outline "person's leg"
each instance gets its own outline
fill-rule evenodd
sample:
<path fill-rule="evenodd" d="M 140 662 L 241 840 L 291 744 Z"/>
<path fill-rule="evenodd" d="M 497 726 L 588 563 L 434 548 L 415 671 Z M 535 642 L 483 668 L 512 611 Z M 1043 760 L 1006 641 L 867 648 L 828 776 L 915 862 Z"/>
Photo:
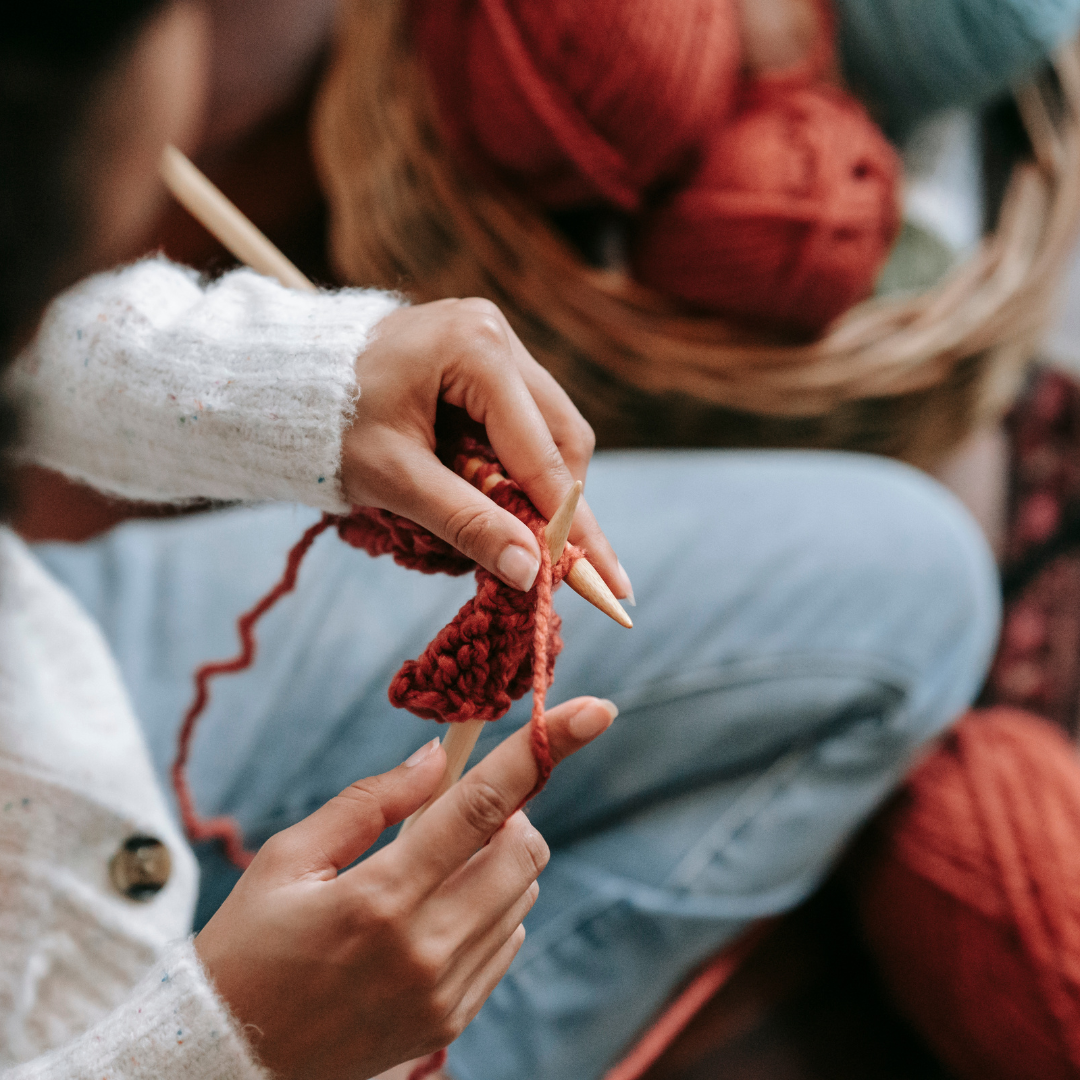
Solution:
<path fill-rule="evenodd" d="M 619 631 L 573 617 L 555 685 L 561 698 L 577 692 L 607 693 L 623 706 L 617 724 L 595 747 L 561 765 L 529 813 L 554 846 L 523 951 L 480 1015 L 450 1052 L 453 1079 L 599 1077 L 639 1031 L 685 974 L 759 916 L 786 910 L 808 893 L 832 863 L 835 852 L 896 781 L 913 752 L 971 700 L 993 639 L 997 592 L 985 547 L 966 519 L 934 488 L 906 470 L 859 469 L 865 459 L 846 459 L 855 471 L 808 474 L 818 457 L 768 458 L 785 476 L 741 458 L 746 471 L 727 474 L 722 491 L 691 469 L 671 494 L 672 508 L 693 508 L 693 493 L 736 500 L 730 512 L 708 515 L 714 535 L 680 547 L 669 563 L 649 561 L 643 572 L 627 558 L 651 633 L 644 694 L 612 684 L 611 655 L 621 653 Z M 608 472 L 596 506 L 606 522 L 607 501 L 630 506 L 659 479 L 649 466 Z M 665 605 L 660 597 L 692 595 L 695 582 L 708 581 L 717 566 L 728 567 L 743 584 L 727 583 L 721 608 Z M 679 520 L 657 523 L 645 512 L 642 526 L 655 537 L 693 537 Z M 768 550 L 752 551 L 738 527 L 749 520 Z M 562 608 L 572 613 L 577 598 L 562 596 Z M 477 752 L 504 733 L 491 730 Z M 657 642 L 671 646 L 667 656 L 656 656 Z M 503 726 L 523 718 L 520 705 Z"/>
<path fill-rule="evenodd" d="M 450 1052 L 454 1079 L 600 1077 L 688 972 L 757 918 L 788 910 L 807 896 L 828 872 L 842 846 L 898 781 L 915 752 L 969 705 L 979 687 L 996 637 L 998 601 L 994 566 L 980 532 L 952 498 L 920 474 L 864 457 L 739 454 L 715 472 L 700 458 L 673 469 L 660 455 L 609 463 L 594 503 L 601 521 L 631 522 L 615 508 L 639 506 L 631 571 L 640 601 L 635 617 L 648 634 L 638 638 L 577 612 L 577 597 L 562 596 L 567 642 L 555 679 L 559 699 L 586 691 L 614 698 L 622 714 L 604 738 L 560 766 L 530 814 L 554 849 L 521 953 L 478 1017 Z M 664 490 L 669 511 L 655 514 L 641 492 Z M 502 726 L 524 719 L 519 705 Z"/>
<path fill-rule="evenodd" d="M 633 632 L 618 628 L 564 589 L 559 595 L 566 641 L 552 699 L 593 692 L 614 698 L 624 713 L 599 743 L 562 765 L 531 811 L 555 850 L 522 954 L 478 1019 L 451 1051 L 457 1078 L 598 1076 L 687 971 L 751 920 L 796 904 L 826 872 L 839 848 L 898 778 L 914 751 L 955 716 L 976 693 L 996 631 L 997 604 L 992 564 L 974 525 L 943 490 L 913 471 L 875 459 L 830 454 L 704 453 L 604 455 L 591 472 L 589 499 L 635 580 L 639 601 Z M 326 539 L 314 549 L 298 592 L 269 617 L 257 670 L 220 683 L 197 748 L 192 777 L 203 809 L 236 812 L 254 840 L 289 823 L 356 777 L 392 765 L 423 740 L 431 726 L 388 708 L 384 690 L 398 662 L 418 652 L 471 590 L 471 582 L 422 578 Z M 145 719 L 158 765 L 165 766 L 197 661 L 232 651 L 231 619 L 277 577 L 284 551 L 310 518 L 278 508 L 127 527 L 90 549 L 46 549 L 45 558 L 102 620 Z M 524 702 L 481 740 L 481 753 L 527 714 Z M 205 853 L 208 907 L 229 880 Z"/>

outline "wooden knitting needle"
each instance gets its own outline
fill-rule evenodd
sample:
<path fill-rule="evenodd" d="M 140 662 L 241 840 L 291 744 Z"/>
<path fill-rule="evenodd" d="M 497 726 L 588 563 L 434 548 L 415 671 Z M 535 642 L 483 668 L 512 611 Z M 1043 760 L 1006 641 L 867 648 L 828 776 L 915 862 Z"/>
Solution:
<path fill-rule="evenodd" d="M 424 804 L 403 822 L 399 834 L 404 833 L 423 813 L 431 804 L 459 780 L 484 725 L 487 721 L 475 720 L 452 723 L 443 741 L 443 745 L 447 760 L 445 772 L 437 788 Z M 567 541 L 572 522 L 583 488 L 582 482 L 577 481 L 564 501 L 545 527 L 544 535 L 553 565 L 561 557 Z M 473 458 L 478 466 L 483 463 Z"/>
<path fill-rule="evenodd" d="M 191 214 L 241 262 L 267 276 L 275 278 L 284 286 L 315 292 L 315 286 L 199 169 L 181 152 L 171 145 L 163 151 L 160 167 L 162 178 L 173 195 Z"/>
<path fill-rule="evenodd" d="M 258 272 L 274 278 L 287 287 L 313 291 L 316 287 L 185 155 L 173 146 L 167 146 L 163 152 L 160 167 L 162 179 L 175 198 L 220 242 L 239 260 Z M 565 579 L 569 587 L 624 627 L 632 628 L 632 621 L 588 559 L 578 559 Z M 506 480 L 504 476 L 493 476 L 484 484 L 485 494 L 496 484 Z M 466 479 L 483 463 L 475 458 L 476 465 Z"/>
<path fill-rule="evenodd" d="M 628 629 L 633 627 L 632 620 L 593 565 L 585 557 L 575 561 L 564 580 L 570 588 L 622 626 Z M 492 473 L 482 484 L 481 490 L 487 494 L 501 483 L 508 482 L 507 477 L 499 473 Z M 465 479 L 470 480 L 486 462 L 479 458 L 472 458 L 467 462 L 463 472 Z M 548 527 L 555 521 L 554 516 Z"/>

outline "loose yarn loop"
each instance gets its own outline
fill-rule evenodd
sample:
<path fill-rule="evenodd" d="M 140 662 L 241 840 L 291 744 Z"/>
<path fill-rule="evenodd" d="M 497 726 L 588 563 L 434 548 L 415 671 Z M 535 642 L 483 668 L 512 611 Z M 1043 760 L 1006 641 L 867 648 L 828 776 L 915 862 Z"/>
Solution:
<path fill-rule="evenodd" d="M 250 863 L 254 854 L 244 848 L 242 833 L 234 820 L 228 817 L 202 818 L 196 810 L 186 771 L 196 725 L 210 701 L 209 680 L 217 675 L 236 673 L 251 666 L 256 656 L 257 644 L 254 632 L 256 623 L 285 595 L 294 590 L 301 562 L 317 537 L 335 522 L 331 515 L 324 515 L 320 521 L 308 528 L 287 556 L 286 568 L 281 579 L 252 609 L 240 616 L 236 625 L 241 645 L 241 652 L 233 659 L 203 664 L 195 673 L 195 696 L 184 718 L 178 737 L 177 754 L 171 769 L 171 776 L 182 823 L 191 842 L 218 840 L 223 844 L 226 855 L 235 865 L 245 869 Z"/>
<path fill-rule="evenodd" d="M 967 715 L 941 748 L 912 774 L 897 808 L 874 830 L 883 841 L 869 859 L 859 884 L 860 914 L 865 934 L 897 1003 L 957 1076 L 969 1080 L 1071 1080 L 1080 1074 L 1080 765 L 1075 750 L 1056 727 L 1018 710 L 999 708 Z"/>
<path fill-rule="evenodd" d="M 423 718 L 449 722 L 498 719 L 528 690 L 532 688 L 531 743 L 540 778 L 525 802 L 540 791 L 554 769 L 544 714 L 547 691 L 562 644 L 559 615 L 552 610 L 552 594 L 583 551 L 568 543 L 560 559 L 553 565 L 543 534 L 546 522 L 516 483 L 505 478 L 488 492 L 491 499 L 526 523 L 538 538 L 542 563 L 532 590 L 523 594 L 477 567 L 478 592 L 434 639 L 419 659 L 406 662 L 389 685 L 390 703 Z M 195 673 L 195 696 L 183 720 L 171 774 L 182 823 L 192 843 L 219 840 L 231 862 L 246 869 L 254 854 L 245 849 L 241 827 L 230 817 L 202 818 L 197 811 L 186 772 L 196 725 L 210 702 L 210 680 L 219 675 L 237 673 L 252 666 L 257 652 L 255 625 L 281 598 L 295 589 L 301 563 L 319 534 L 335 527 L 342 540 L 374 557 L 389 553 L 398 564 L 427 573 L 464 574 L 477 565 L 451 546 L 414 523 L 383 510 L 357 507 L 349 517 L 326 514 L 307 530 L 288 554 L 284 574 L 274 587 L 236 622 L 242 650 L 233 658 L 204 664 Z M 502 469 L 490 447 L 467 437 L 455 461 L 455 470 L 463 473 L 467 463 L 483 462 L 470 479 L 479 488 Z"/>

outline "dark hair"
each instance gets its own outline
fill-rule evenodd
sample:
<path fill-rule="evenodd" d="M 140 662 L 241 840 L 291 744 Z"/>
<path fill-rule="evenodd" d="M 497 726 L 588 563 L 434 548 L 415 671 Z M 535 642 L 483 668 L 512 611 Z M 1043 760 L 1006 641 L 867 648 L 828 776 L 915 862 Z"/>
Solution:
<path fill-rule="evenodd" d="M 94 67 L 113 50 L 116 44 L 158 5 L 154 0 L 100 0 L 39 0 L 12 4 L 13 9 L 5 13 L 2 42 L 4 49 L 25 56 L 35 56 L 44 62 Z"/>
<path fill-rule="evenodd" d="M 74 157 L 77 141 L 99 83 L 161 0 L 12 0 L 0 30 L 0 371 L 10 360 L 21 334 L 25 334 L 51 294 L 70 284 L 71 258 L 81 245 L 85 224 L 85 180 Z M 5 397 L 0 400 L 0 454 L 15 437 L 15 412 Z M 0 495 L 0 511 L 10 508 L 6 484 Z"/>
<path fill-rule="evenodd" d="M 82 232 L 83 200 L 77 163 L 73 160 L 74 144 L 99 79 L 160 0 L 15 0 L 0 32 L 0 346 L 7 360 L 15 339 L 51 292 L 69 283 L 58 279 L 61 262 L 77 245 Z"/>

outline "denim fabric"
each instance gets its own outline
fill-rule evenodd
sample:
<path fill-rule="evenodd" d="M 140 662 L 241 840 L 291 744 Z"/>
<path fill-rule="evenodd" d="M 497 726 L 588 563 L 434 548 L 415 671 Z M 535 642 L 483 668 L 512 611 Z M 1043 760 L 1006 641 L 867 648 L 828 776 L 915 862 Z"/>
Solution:
<path fill-rule="evenodd" d="M 995 570 L 980 533 L 953 497 L 920 473 L 880 459 L 841 454 L 763 452 L 602 454 L 591 469 L 588 498 L 633 578 L 638 601 L 633 632 L 619 628 L 565 589 L 557 595 L 566 639 L 550 700 L 591 692 L 614 699 L 622 713 L 608 734 L 560 766 L 529 812 L 554 849 L 520 955 L 472 1025 L 451 1049 L 450 1068 L 457 1080 L 585 1080 L 601 1076 L 692 968 L 756 918 L 787 910 L 815 889 L 850 836 L 897 783 L 915 754 L 973 700 L 989 662 L 1000 613 Z M 390 708 L 385 687 L 402 660 L 416 655 L 473 590 L 472 580 L 426 577 L 362 555 L 331 536 L 320 538 L 304 566 L 298 590 L 264 620 L 255 670 L 218 682 L 192 756 L 191 781 L 202 811 L 233 813 L 255 843 L 309 812 L 357 777 L 392 767 L 431 735 L 432 725 Z M 37 552 L 98 619 L 113 647 L 164 778 L 197 662 L 235 651 L 233 620 L 278 577 L 286 550 L 313 517 L 311 510 L 269 507 L 124 526 L 88 546 L 42 545 Z M 214 849 L 205 848 L 200 920 L 207 918 L 236 878 Z M 479 755 L 528 718 L 527 700 L 481 736 Z"/>

